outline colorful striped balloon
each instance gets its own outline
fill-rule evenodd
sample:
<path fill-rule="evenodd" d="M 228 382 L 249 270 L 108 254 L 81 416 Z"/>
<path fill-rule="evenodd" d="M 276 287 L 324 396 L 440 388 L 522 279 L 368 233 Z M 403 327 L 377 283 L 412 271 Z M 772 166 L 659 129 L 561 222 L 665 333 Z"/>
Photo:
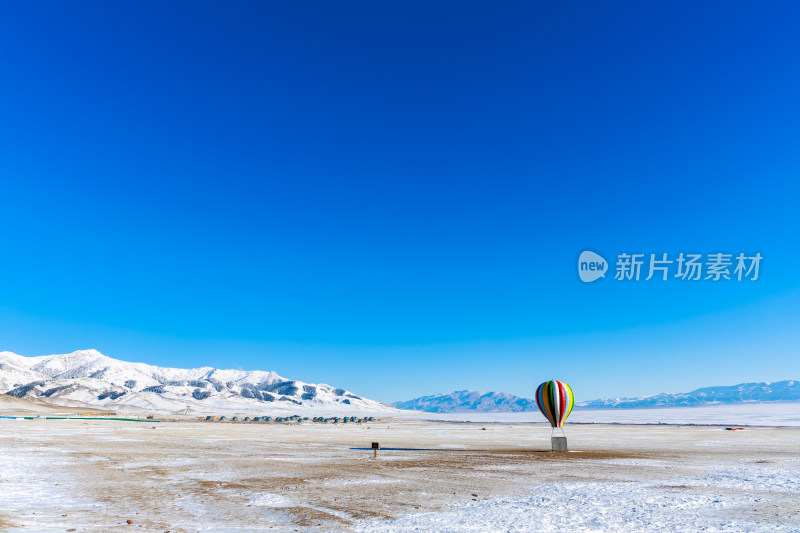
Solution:
<path fill-rule="evenodd" d="M 572 389 L 566 383 L 554 380 L 542 383 L 538 388 L 535 396 L 537 405 L 540 410 L 549 421 L 553 428 L 562 428 L 565 421 L 573 409 L 574 403 L 574 397 Z"/>

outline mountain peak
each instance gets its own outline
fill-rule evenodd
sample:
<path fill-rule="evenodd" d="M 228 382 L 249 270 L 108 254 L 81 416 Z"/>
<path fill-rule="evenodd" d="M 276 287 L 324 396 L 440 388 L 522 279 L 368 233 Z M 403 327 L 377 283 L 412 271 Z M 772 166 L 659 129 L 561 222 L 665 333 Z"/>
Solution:
<path fill-rule="evenodd" d="M 660 407 L 693 406 L 699 405 L 778 401 L 795 401 L 800 400 L 800 389 L 794 380 L 775 382 L 750 382 L 727 386 L 716 386 L 699 388 L 687 393 L 663 393 L 651 396 L 628 398 L 600 399 L 581 403 L 579 407 L 588 408 L 637 408 Z"/>
<path fill-rule="evenodd" d="M 185 369 L 153 366 L 145 363 L 133 363 L 111 358 L 94 349 L 86 349 L 69 353 L 34 357 L 27 357 L 8 352 L 0 352 L 0 391 L 13 396 L 34 398 L 54 404 L 80 406 L 94 406 L 123 411 L 159 411 L 238 412 L 300 409 L 313 407 L 343 411 L 364 410 L 381 411 L 392 410 L 389 406 L 325 384 L 311 384 L 283 378 L 273 371 L 220 369 L 205 367 Z"/>
<path fill-rule="evenodd" d="M 468 390 L 459 390 L 451 393 L 425 396 L 406 401 L 396 402 L 391 404 L 397 408 L 439 413 L 452 412 L 515 412 L 536 410 L 535 401 L 501 392 L 491 392 Z"/>

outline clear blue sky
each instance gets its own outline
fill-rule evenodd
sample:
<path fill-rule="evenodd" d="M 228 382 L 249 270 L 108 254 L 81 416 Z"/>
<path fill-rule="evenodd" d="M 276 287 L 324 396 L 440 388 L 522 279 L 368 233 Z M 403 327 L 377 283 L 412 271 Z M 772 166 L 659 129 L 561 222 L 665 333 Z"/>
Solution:
<path fill-rule="evenodd" d="M 800 249 L 800 49 L 797 2 L 559 3 L 511 2 L 95 2 L 5 2 L 0 9 L 0 250 L 0 348 L 31 356 L 94 347 L 113 357 L 165 366 L 209 366 L 273 370 L 290 378 L 335 384 L 386 402 L 463 388 L 505 391 L 530 397 L 538 382 L 556 377 L 572 384 L 578 399 L 681 391 L 704 385 L 800 378 Z M 580 283 L 576 270 L 577 255 L 587 247 L 610 257 L 619 252 L 760 252 L 764 257 L 758 282 Z"/>

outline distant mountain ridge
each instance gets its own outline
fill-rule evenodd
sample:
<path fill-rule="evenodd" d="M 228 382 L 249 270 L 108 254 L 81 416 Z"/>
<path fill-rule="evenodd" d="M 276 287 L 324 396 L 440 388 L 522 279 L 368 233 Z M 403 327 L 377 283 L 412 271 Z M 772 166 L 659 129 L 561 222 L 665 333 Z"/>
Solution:
<path fill-rule="evenodd" d="M 776 382 L 745 383 L 729 386 L 704 387 L 687 393 L 664 393 L 647 397 L 629 398 L 601 399 L 576 403 L 577 408 L 585 409 L 608 408 L 645 408 L 690 406 L 780 401 L 800 401 L 800 382 L 793 380 Z M 537 407 L 534 400 L 499 392 L 489 392 L 463 390 L 450 393 L 419 397 L 411 400 L 392 403 L 398 408 L 437 413 L 460 412 L 509 412 L 536 411 Z"/>
<path fill-rule="evenodd" d="M 391 405 L 397 408 L 439 413 L 454 412 L 517 412 L 528 411 L 537 409 L 535 401 L 501 392 L 491 392 L 462 390 L 446 394 L 441 394 L 421 397 L 406 401 L 395 402 Z"/>
<path fill-rule="evenodd" d="M 392 411 L 388 405 L 361 397 L 343 389 L 324 384 L 312 384 L 284 378 L 271 371 L 226 370 L 207 367 L 186 369 L 159 367 L 142 363 L 132 363 L 110 358 L 95 350 L 79 350 L 72 353 L 33 357 L 26 357 L 8 351 L 0 352 L 0 393 L 20 398 L 32 398 L 55 405 L 82 407 L 93 406 L 116 411 L 193 412 L 202 413 L 274 411 L 313 408 L 341 411 Z"/>
<path fill-rule="evenodd" d="M 729 386 L 719 386 L 700 388 L 687 393 L 663 393 L 647 397 L 629 398 L 601 399 L 579 403 L 581 408 L 637 408 L 690 406 L 780 401 L 800 401 L 800 383 L 794 379 L 777 382 L 767 382 L 745 383 Z"/>

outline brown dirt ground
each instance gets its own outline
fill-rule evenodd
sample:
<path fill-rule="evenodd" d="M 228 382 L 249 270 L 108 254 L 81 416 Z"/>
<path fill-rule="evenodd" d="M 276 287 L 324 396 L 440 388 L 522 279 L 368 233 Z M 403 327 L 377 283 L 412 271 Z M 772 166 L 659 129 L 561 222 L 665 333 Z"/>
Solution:
<path fill-rule="evenodd" d="M 286 530 L 344 530 L 356 520 L 390 519 L 406 513 L 442 510 L 456 502 L 522 493 L 529 487 L 555 481 L 602 481 L 633 482 L 682 473 L 701 473 L 705 466 L 727 461 L 776 462 L 799 457 L 800 429 L 749 430 L 732 434 L 717 428 L 591 426 L 569 430 L 571 452 L 557 454 L 548 450 L 549 430 L 541 425 L 494 425 L 487 431 L 476 425 L 395 420 L 367 427 L 295 426 L 183 422 L 170 422 L 158 425 L 102 421 L 50 421 L 31 424 L 18 422 L 0 441 L 5 450 L 44 454 L 54 457 L 49 477 L 42 477 L 86 503 L 72 508 L 41 510 L 35 518 L 31 509 L 0 509 L 0 523 L 22 522 L 28 524 L 41 520 L 82 531 L 109 531 L 131 519 L 141 531 L 195 532 L 197 526 Z M 692 486 L 664 483 L 664 490 L 697 490 Z M 381 441 L 378 459 L 372 459 L 371 441 Z M 779 495 L 774 497 L 774 505 L 786 505 Z M 779 443 L 765 448 L 763 438 Z M 754 507 L 746 512 L 762 513 Z"/>

